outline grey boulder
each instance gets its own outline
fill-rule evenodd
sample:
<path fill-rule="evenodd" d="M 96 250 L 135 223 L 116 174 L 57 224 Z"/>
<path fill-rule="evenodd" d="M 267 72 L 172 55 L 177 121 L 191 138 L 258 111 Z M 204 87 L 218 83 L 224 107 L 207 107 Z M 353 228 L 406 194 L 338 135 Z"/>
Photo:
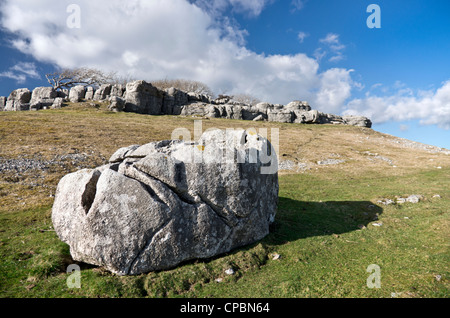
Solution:
<path fill-rule="evenodd" d="M 88 100 L 93 100 L 95 92 L 95 91 L 94 87 L 90 86 L 86 88 L 85 99 Z"/>
<path fill-rule="evenodd" d="M 125 98 L 126 102 L 125 107 L 125 111 L 129 112 L 133 112 L 143 114 L 156 115 L 160 115 L 162 110 L 163 102 L 163 92 L 159 90 L 151 84 L 146 82 L 142 80 L 127 83 L 126 87 Z"/>
<path fill-rule="evenodd" d="M 72 87 L 69 92 L 69 101 L 73 103 L 75 103 L 79 102 L 83 99 L 85 98 L 86 91 L 85 87 L 81 85 L 77 85 L 77 86 Z"/>
<path fill-rule="evenodd" d="M 362 116 L 344 116 L 343 119 L 345 123 L 345 124 L 350 125 L 362 127 L 372 128 L 372 123 L 370 119 Z"/>
<path fill-rule="evenodd" d="M 204 133 L 199 142 L 169 141 L 155 142 L 141 146 L 135 145 L 120 149 L 111 157 L 108 165 L 91 170 L 83 170 L 67 175 L 59 182 L 52 211 L 52 219 L 55 230 L 60 239 L 68 244 L 74 260 L 101 266 L 119 275 L 133 275 L 172 268 L 187 260 L 209 258 L 255 242 L 265 237 L 269 232 L 269 225 L 274 221 L 278 199 L 278 173 L 272 166 L 278 167 L 276 154 L 268 140 L 254 133 L 239 130 L 233 131 L 212 130 Z"/>
<path fill-rule="evenodd" d="M 108 99 L 109 95 L 110 96 L 112 88 L 112 85 L 110 84 L 102 84 L 95 92 L 93 98 L 94 101 L 102 101 Z"/>
<path fill-rule="evenodd" d="M 58 95 L 57 91 L 52 87 L 38 87 L 33 90 L 31 99 L 30 104 L 30 109 L 33 109 L 38 110 L 47 107 L 52 106 L 55 99 Z"/>
<path fill-rule="evenodd" d="M 108 110 L 115 112 L 121 112 L 124 110 L 125 104 L 125 100 L 120 97 L 116 96 L 113 96 L 109 98 L 110 104 L 108 107 Z"/>
<path fill-rule="evenodd" d="M 21 88 L 23 89 L 19 89 L 12 91 L 7 100 L 6 103 L 4 110 L 7 111 L 18 111 L 29 110 L 32 92 L 26 88 Z"/>

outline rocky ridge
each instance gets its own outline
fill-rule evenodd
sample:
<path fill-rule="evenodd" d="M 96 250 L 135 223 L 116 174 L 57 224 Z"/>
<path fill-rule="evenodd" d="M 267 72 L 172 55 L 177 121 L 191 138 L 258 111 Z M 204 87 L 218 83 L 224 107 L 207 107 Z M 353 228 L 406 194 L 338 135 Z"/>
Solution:
<path fill-rule="evenodd" d="M 63 102 L 80 102 L 84 100 L 105 101 L 109 103 L 109 110 L 117 112 L 121 111 L 152 115 L 174 115 L 261 121 L 288 123 L 325 124 L 336 124 L 357 126 L 371 128 L 372 122 L 368 118 L 360 116 L 341 116 L 323 113 L 312 109 L 308 102 L 302 101 L 294 101 L 286 105 L 268 103 L 264 102 L 254 105 L 233 101 L 231 97 L 224 96 L 214 99 L 208 96 L 191 92 L 187 92 L 174 88 L 162 90 L 143 80 L 139 80 L 122 85 L 105 84 L 97 88 L 80 86 L 76 86 L 69 90 L 55 90 L 51 87 L 38 87 L 31 91 L 25 88 L 15 90 L 7 97 L 0 97 L 0 111 L 15 111 L 38 110 L 51 108 L 57 109 L 62 107 Z"/>

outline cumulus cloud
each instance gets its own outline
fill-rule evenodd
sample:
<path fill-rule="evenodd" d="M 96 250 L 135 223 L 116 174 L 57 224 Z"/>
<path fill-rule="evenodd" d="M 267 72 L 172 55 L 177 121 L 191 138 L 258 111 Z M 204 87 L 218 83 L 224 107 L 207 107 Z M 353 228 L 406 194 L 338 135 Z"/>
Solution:
<path fill-rule="evenodd" d="M 246 33 L 223 15 L 217 17 L 229 7 L 256 15 L 272 0 L 217 0 L 213 1 L 161 0 L 148 1 L 136 0 L 123 2 L 119 0 L 99 1 L 81 0 L 77 2 L 81 12 L 81 28 L 69 28 L 66 23 L 68 18 L 67 7 L 72 1 L 61 1 L 43 0 L 38 3 L 25 0 L 6 0 L 0 3 L 3 14 L 1 23 L 4 28 L 15 34 L 13 45 L 22 52 L 29 54 L 40 61 L 49 62 L 60 67 L 94 67 L 149 81 L 164 78 L 186 78 L 205 82 L 216 92 L 251 94 L 265 101 L 284 104 L 296 99 L 314 101 L 317 109 L 337 109 L 336 105 L 348 92 L 341 89 L 345 80 L 350 80 L 347 70 L 332 70 L 320 73 L 317 60 L 304 54 L 280 55 L 258 54 L 246 48 L 242 40 Z M 339 79 L 335 84 L 329 79 L 334 76 Z"/>
<path fill-rule="evenodd" d="M 420 91 L 415 93 L 411 90 L 403 87 L 405 85 L 395 85 L 398 89 L 396 94 L 388 96 L 373 96 L 369 94 L 364 98 L 351 100 L 347 105 L 344 114 L 352 115 L 353 114 L 362 114 L 371 118 L 374 123 L 382 123 L 390 121 L 397 121 L 420 120 L 421 124 L 430 125 L 436 125 L 444 129 L 450 129 L 450 80 L 443 83 L 441 87 L 436 90 Z"/>

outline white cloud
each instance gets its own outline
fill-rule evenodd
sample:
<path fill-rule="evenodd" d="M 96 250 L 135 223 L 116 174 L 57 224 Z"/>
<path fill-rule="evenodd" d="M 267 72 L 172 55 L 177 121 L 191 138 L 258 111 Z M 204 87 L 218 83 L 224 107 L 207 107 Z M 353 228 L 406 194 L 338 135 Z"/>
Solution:
<path fill-rule="evenodd" d="M 300 43 L 303 43 L 305 39 L 305 38 L 309 36 L 309 34 L 302 31 L 300 31 L 297 36 Z"/>
<path fill-rule="evenodd" d="M 251 15 L 256 16 L 260 15 L 260 14 L 264 8 L 270 1 L 268 0 L 229 0 L 231 4 L 235 9 L 235 10 L 243 12 L 247 12 Z"/>
<path fill-rule="evenodd" d="M 444 129 L 450 129 L 450 80 L 443 83 L 441 87 L 436 90 L 422 91 L 415 93 L 397 82 L 395 86 L 399 89 L 396 94 L 388 96 L 372 96 L 369 94 L 363 99 L 353 99 L 347 105 L 344 114 L 362 114 L 371 118 L 374 123 L 382 123 L 390 121 L 397 121 L 420 120 L 421 124 L 432 125 L 436 125 Z"/>
<path fill-rule="evenodd" d="M 337 114 L 341 112 L 341 109 L 347 99 L 351 96 L 352 80 L 350 74 L 354 70 L 348 70 L 337 68 L 326 70 L 320 77 L 320 88 L 313 103 L 321 106 L 321 111 Z"/>
<path fill-rule="evenodd" d="M 246 14 L 254 17 L 259 16 L 263 10 L 267 5 L 274 0 L 190 0 L 189 2 L 193 3 L 210 13 L 212 13 L 216 16 L 222 13 L 226 10 L 230 8 L 234 11 L 240 13 Z"/>
<path fill-rule="evenodd" d="M 337 109 L 337 105 L 347 93 L 345 82 L 351 80 L 347 70 L 341 69 L 319 72 L 319 61 L 304 54 L 280 55 L 257 54 L 244 46 L 246 33 L 224 15 L 218 16 L 230 6 L 236 10 L 242 10 L 257 16 L 271 0 L 240 1 L 236 0 L 194 1 L 180 0 L 126 1 L 118 0 L 103 1 L 77 0 L 81 10 L 81 29 L 68 29 L 66 22 L 68 15 L 65 10 L 72 0 L 59 1 L 45 0 L 36 2 L 25 0 L 6 0 L 0 3 L 3 14 L 1 25 L 15 34 L 14 44 L 16 48 L 40 61 L 49 62 L 61 67 L 92 67 L 150 81 L 165 78 L 186 78 L 205 82 L 217 93 L 247 93 L 269 102 L 286 104 L 295 99 L 309 100 L 316 109 Z M 334 82 L 330 79 L 334 76 L 340 80 Z"/>
<path fill-rule="evenodd" d="M 319 42 L 331 45 L 334 45 L 339 44 L 339 35 L 337 34 L 332 33 L 328 33 L 325 38 L 320 39 Z"/>
<path fill-rule="evenodd" d="M 291 8 L 292 6 L 291 12 L 294 12 L 299 11 L 303 9 L 307 0 L 292 0 L 291 3 Z"/>
<path fill-rule="evenodd" d="M 0 77 L 2 77 L 9 78 L 14 80 L 18 83 L 21 84 L 25 82 L 29 78 L 35 79 L 39 79 L 41 77 L 40 76 L 37 71 L 36 66 L 34 63 L 26 62 L 20 62 L 15 65 L 11 67 L 6 71 L 0 73 Z"/>
<path fill-rule="evenodd" d="M 352 88 L 361 92 L 365 85 L 351 80 L 352 70 L 341 68 L 321 69 L 319 64 L 326 55 L 330 61 L 337 61 L 345 57 L 343 53 L 345 47 L 338 34 L 329 33 L 318 42 L 322 45 L 314 52 L 314 58 L 305 54 L 275 55 L 258 54 L 245 47 L 245 37 L 249 34 L 223 13 L 230 8 L 252 15 L 260 14 L 270 1 L 193 0 L 133 0 L 129 1 L 115 0 L 77 0 L 81 10 L 81 29 L 71 29 L 66 26 L 67 15 L 66 8 L 73 0 L 52 1 L 4 0 L 0 3 L 2 29 L 11 32 L 12 44 L 20 51 L 29 54 L 39 61 L 52 63 L 59 67 L 96 67 L 107 72 L 115 71 L 124 76 L 152 81 L 167 78 L 185 78 L 205 82 L 217 93 L 225 92 L 230 94 L 247 93 L 267 102 L 286 104 L 296 99 L 309 101 L 314 109 L 335 114 L 358 114 L 367 116 L 376 123 L 417 119 L 424 123 L 450 129 L 450 81 L 442 84 L 439 89 L 414 92 L 400 81 L 390 88 L 380 82 L 367 89 L 365 98 L 352 98 Z M 23 83 L 29 78 L 40 78 L 34 63 L 18 63 L 0 75 Z M 299 42 L 307 35 L 298 34 Z M 384 94 L 378 97 L 375 93 Z"/>
<path fill-rule="evenodd" d="M 320 48 L 317 50 L 321 49 L 321 53 L 316 55 L 318 55 L 321 59 L 322 57 L 329 53 L 332 55 L 329 59 L 330 62 L 337 62 L 343 60 L 345 57 L 342 51 L 346 48 L 346 46 L 340 42 L 339 35 L 334 33 L 328 33 L 325 37 L 325 38 L 320 39 L 319 42 L 325 45 L 327 49 Z"/>

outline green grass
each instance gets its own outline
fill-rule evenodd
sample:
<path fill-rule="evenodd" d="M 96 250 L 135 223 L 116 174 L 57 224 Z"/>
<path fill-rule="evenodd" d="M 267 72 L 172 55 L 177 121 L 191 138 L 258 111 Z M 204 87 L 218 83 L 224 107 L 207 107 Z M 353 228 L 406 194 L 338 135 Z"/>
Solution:
<path fill-rule="evenodd" d="M 305 171 L 279 174 L 280 188 L 278 213 L 269 235 L 255 244 L 212 259 L 192 261 L 171 270 L 130 277 L 120 277 L 94 266 L 78 263 L 81 269 L 81 288 L 69 289 L 66 283 L 71 274 L 66 273 L 67 266 L 74 263 L 68 246 L 60 241 L 53 230 L 51 220 L 52 195 L 60 178 L 77 168 L 53 166 L 42 176 L 32 172 L 16 175 L 12 172 L 0 172 L 0 297 L 23 298 L 62 297 L 116 298 L 165 297 L 302 297 L 449 297 L 450 232 L 449 227 L 450 187 L 450 156 L 401 147 L 389 137 L 368 129 L 347 126 L 258 123 L 219 119 L 203 121 L 203 128 L 278 128 L 280 132 L 280 158 L 307 163 L 312 168 Z M 170 138 L 173 128 L 184 127 L 193 130 L 194 118 L 166 116 L 146 116 L 135 114 L 106 112 L 103 105 L 92 107 L 77 104 L 58 110 L 35 112 L 0 112 L 0 157 L 9 159 L 41 157 L 47 159 L 70 153 L 86 153 L 90 155 L 84 164 L 94 167 L 104 163 L 118 147 Z M 422 194 L 425 199 L 417 204 L 381 205 L 378 199 Z M 370 274 L 366 270 L 371 263 L 381 267 L 381 289 L 368 289 L 366 282 Z M 315 161 L 335 157 L 347 159 L 344 164 L 333 166 L 317 166 Z M 371 161 L 365 150 L 385 156 L 395 161 L 396 168 L 380 161 Z M 228 276 L 225 271 L 231 268 L 236 272 Z M 280 254 L 280 259 L 273 259 L 274 254 Z M 432 198 L 437 193 L 442 198 Z M 383 223 L 378 228 L 374 223 Z"/>
<path fill-rule="evenodd" d="M 240 297 L 392 297 L 449 297 L 448 208 L 450 204 L 449 182 L 450 169 L 431 172 L 427 171 L 393 179 L 368 176 L 355 180 L 343 175 L 335 176 L 332 183 L 326 176 L 288 175 L 280 176 L 280 198 L 278 214 L 270 235 L 256 244 L 210 260 L 199 260 L 187 263 L 172 270 L 130 277 L 120 277 L 93 266 L 81 264 L 81 289 L 69 289 L 65 283 L 69 275 L 65 272 L 68 265 L 72 263 L 68 246 L 60 242 L 51 228 L 50 214 L 51 206 L 2 214 L 0 238 L 1 253 L 0 274 L 0 297 Z M 381 206 L 375 200 L 380 196 L 394 196 L 415 193 L 425 194 L 426 200 L 417 204 Z M 381 289 L 369 289 L 365 283 L 370 274 L 366 270 L 371 263 L 381 267 Z M 229 267 L 235 270 L 235 275 L 224 274 Z M 373 226 L 374 222 L 382 222 L 381 228 Z M 273 260 L 273 253 L 281 255 L 279 259 Z M 431 198 L 437 192 L 443 198 Z"/>

